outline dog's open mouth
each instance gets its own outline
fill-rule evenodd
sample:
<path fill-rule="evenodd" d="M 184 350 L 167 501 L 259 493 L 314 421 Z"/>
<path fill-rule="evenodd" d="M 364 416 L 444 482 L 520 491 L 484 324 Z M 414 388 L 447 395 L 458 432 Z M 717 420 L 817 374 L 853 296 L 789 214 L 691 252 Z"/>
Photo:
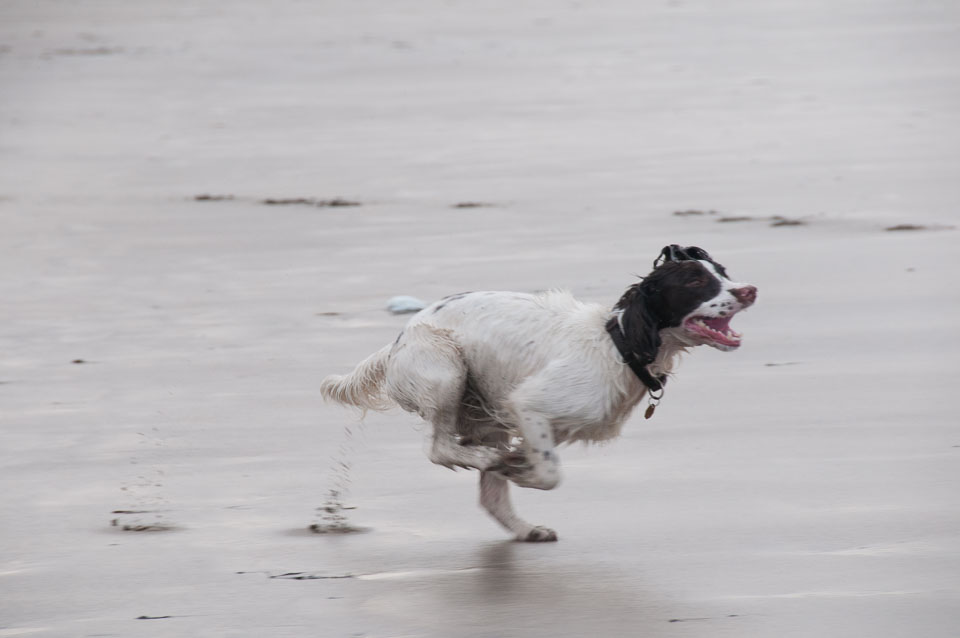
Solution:
<path fill-rule="evenodd" d="M 683 325 L 687 331 L 704 339 L 710 344 L 725 349 L 732 349 L 740 346 L 742 335 L 728 327 L 733 315 L 721 317 L 694 316 L 686 320 Z"/>

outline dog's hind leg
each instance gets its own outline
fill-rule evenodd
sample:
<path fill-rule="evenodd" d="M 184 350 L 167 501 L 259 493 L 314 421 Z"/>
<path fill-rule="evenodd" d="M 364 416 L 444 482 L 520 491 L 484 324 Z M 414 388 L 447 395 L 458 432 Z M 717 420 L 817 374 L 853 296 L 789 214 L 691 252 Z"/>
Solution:
<path fill-rule="evenodd" d="M 462 446 L 457 439 L 457 423 L 467 379 L 467 367 L 459 346 L 448 331 L 425 324 L 421 324 L 407 330 L 392 352 L 387 371 L 386 383 L 388 395 L 406 410 L 416 412 L 433 426 L 433 437 L 429 457 L 432 462 L 452 468 L 457 466 L 482 470 L 500 460 L 499 451 L 483 446 Z"/>
<path fill-rule="evenodd" d="M 515 535 L 517 540 L 529 542 L 540 542 L 557 541 L 556 531 L 545 527 L 531 525 L 519 517 L 515 512 L 512 506 L 509 495 L 509 481 L 502 476 L 494 472 L 481 471 L 480 476 L 480 504 L 504 527 Z"/>
<path fill-rule="evenodd" d="M 432 462 L 450 468 L 460 467 L 483 470 L 501 461 L 501 453 L 495 449 L 480 445 L 462 446 L 456 438 L 456 411 L 451 415 L 445 412 L 429 420 L 433 423 L 434 432 L 429 457 Z"/>

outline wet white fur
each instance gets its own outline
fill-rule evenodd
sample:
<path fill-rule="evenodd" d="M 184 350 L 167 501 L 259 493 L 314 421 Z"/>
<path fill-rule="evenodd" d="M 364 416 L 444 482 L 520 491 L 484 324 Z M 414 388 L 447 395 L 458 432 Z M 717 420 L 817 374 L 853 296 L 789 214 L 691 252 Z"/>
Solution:
<path fill-rule="evenodd" d="M 508 481 L 526 487 L 553 489 L 561 479 L 556 445 L 574 441 L 605 441 L 618 435 L 624 422 L 647 390 L 623 361 L 605 328 L 612 311 L 599 305 L 580 302 L 567 292 L 550 292 L 538 295 L 509 292 L 476 292 L 442 299 L 413 316 L 396 342 L 367 357 L 350 375 L 326 377 L 320 388 L 325 398 L 366 409 L 381 410 L 394 404 L 419 415 L 434 426 L 430 457 L 435 463 L 481 469 L 481 504 L 504 526 L 522 540 L 556 540 L 554 531 L 527 523 L 516 515 L 509 502 Z M 509 429 L 510 435 L 520 437 L 521 462 L 503 466 L 504 450 L 478 445 L 460 445 L 457 439 L 457 422 L 468 377 L 484 401 L 483 410 Z M 654 376 L 671 372 L 677 356 L 688 346 L 696 345 L 680 327 L 661 330 L 663 344 L 649 370 Z M 707 263 L 708 270 L 724 284 L 717 298 L 730 296 L 728 283 Z"/>

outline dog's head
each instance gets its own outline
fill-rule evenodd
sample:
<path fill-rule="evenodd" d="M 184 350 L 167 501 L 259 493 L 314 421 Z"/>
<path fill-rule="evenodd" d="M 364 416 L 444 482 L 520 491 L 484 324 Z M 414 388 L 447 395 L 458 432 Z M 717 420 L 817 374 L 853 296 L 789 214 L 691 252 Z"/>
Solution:
<path fill-rule="evenodd" d="M 685 346 L 708 345 L 727 352 L 739 348 L 742 336 L 730 328 L 730 321 L 734 315 L 755 303 L 757 292 L 756 286 L 731 281 L 723 266 L 713 260 L 707 252 L 697 247 L 681 248 L 675 244 L 664 248 L 654 265 L 654 270 L 638 284 L 631 286 L 615 307 L 622 311 L 621 324 L 625 336 L 637 349 L 652 361 L 661 343 L 661 331 L 668 330 L 670 335 Z"/>

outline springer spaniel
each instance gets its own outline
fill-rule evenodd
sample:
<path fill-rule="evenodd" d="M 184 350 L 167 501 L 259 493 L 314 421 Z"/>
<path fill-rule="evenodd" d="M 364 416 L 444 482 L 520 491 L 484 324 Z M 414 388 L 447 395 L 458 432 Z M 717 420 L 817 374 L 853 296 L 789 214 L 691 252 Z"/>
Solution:
<path fill-rule="evenodd" d="M 351 374 L 328 376 L 320 385 L 325 398 L 364 409 L 383 410 L 395 405 L 419 415 L 434 426 L 430 461 L 449 467 L 480 469 L 480 504 L 520 541 L 556 541 L 554 530 L 529 524 L 514 512 L 508 493 L 509 483 L 549 491 L 561 481 L 557 445 L 577 441 L 601 441 L 616 437 L 628 416 L 645 394 L 649 396 L 648 419 L 679 354 L 690 347 L 705 344 L 728 352 L 740 346 L 741 335 L 728 326 L 733 315 L 755 303 L 757 287 L 731 281 L 724 268 L 699 247 L 665 246 L 649 275 L 629 288 L 611 310 L 580 302 L 564 291 L 536 295 L 510 292 L 471 292 L 443 298 L 414 315 L 395 341 L 367 358 Z"/>

